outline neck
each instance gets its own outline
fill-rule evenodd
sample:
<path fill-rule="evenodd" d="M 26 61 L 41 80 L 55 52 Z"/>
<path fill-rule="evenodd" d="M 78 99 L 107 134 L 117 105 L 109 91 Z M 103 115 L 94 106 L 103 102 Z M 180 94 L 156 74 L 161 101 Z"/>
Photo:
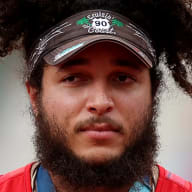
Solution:
<path fill-rule="evenodd" d="M 65 182 L 66 183 L 61 182 L 61 180 L 60 176 L 56 176 L 51 173 L 50 174 L 51 178 L 56 190 L 56 192 L 91 192 L 89 191 L 94 192 L 128 192 L 130 188 L 130 186 L 125 186 L 116 188 L 112 187 L 101 187 L 103 186 L 96 187 L 92 188 L 94 187 L 85 187 L 77 188 L 73 186 L 72 187 L 69 183 Z"/>

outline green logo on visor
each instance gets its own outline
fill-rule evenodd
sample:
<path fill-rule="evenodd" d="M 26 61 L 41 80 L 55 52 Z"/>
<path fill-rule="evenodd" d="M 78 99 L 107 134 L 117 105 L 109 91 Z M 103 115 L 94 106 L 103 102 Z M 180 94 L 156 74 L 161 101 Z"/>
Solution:
<path fill-rule="evenodd" d="M 124 25 L 122 22 L 116 19 L 113 19 L 112 22 L 112 26 L 117 25 L 115 26 L 121 27 L 125 26 Z"/>
<path fill-rule="evenodd" d="M 77 21 L 77 24 L 80 25 L 85 25 L 83 24 L 92 25 L 89 23 L 89 19 L 88 19 L 85 17 Z"/>
<path fill-rule="evenodd" d="M 116 27 L 116 29 L 119 27 L 123 27 L 124 25 L 124 23 L 119 20 L 112 15 L 111 13 L 99 11 L 97 12 L 98 11 L 88 14 L 90 15 L 85 16 L 77 21 L 76 24 L 81 26 L 89 32 L 87 33 L 94 33 L 99 34 L 97 33 L 111 34 L 116 35 L 116 31 L 114 27 Z"/>

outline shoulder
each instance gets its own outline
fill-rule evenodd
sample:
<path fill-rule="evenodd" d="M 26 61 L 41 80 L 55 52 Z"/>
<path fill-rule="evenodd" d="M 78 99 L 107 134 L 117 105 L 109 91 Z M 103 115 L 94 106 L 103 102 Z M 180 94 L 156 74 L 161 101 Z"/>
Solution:
<path fill-rule="evenodd" d="M 0 192 L 10 192 L 8 191 L 15 192 L 31 192 L 30 188 L 31 184 L 31 167 L 33 163 L 31 163 L 23 167 L 8 173 L 0 176 Z"/>
<path fill-rule="evenodd" d="M 176 175 L 168 171 L 162 167 L 160 166 L 158 166 L 159 170 L 159 176 L 156 188 L 156 192 L 192 192 L 192 183 L 191 183 Z"/>

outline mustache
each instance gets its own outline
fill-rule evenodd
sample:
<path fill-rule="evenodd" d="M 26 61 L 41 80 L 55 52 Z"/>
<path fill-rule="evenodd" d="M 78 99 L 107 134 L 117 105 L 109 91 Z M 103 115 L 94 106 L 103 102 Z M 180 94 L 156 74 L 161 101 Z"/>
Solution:
<path fill-rule="evenodd" d="M 113 127 L 121 133 L 123 133 L 124 128 L 122 124 L 108 117 L 104 116 L 100 117 L 91 117 L 85 120 L 79 122 L 75 125 L 75 129 L 74 127 L 75 132 L 80 132 L 84 126 L 85 127 L 90 126 L 94 124 L 98 124 L 105 123 L 111 126 L 112 127 Z"/>

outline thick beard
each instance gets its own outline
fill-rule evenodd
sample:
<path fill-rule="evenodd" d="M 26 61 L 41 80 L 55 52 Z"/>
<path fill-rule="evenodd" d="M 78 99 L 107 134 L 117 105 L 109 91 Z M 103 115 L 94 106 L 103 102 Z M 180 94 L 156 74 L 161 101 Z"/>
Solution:
<path fill-rule="evenodd" d="M 157 154 L 158 146 L 156 130 L 156 123 L 157 109 L 156 105 L 147 109 L 140 117 L 132 128 L 132 137 L 134 137 L 132 144 L 127 146 L 123 154 L 119 157 L 100 164 L 92 164 L 76 156 L 68 146 L 67 138 L 67 134 L 63 132 L 64 127 L 59 127 L 55 121 L 49 119 L 41 104 L 39 100 L 39 113 L 35 120 L 36 130 L 34 139 L 36 149 L 37 157 L 45 168 L 49 170 L 52 174 L 60 177 L 60 183 L 66 184 L 76 189 L 85 188 L 105 187 L 112 188 L 119 188 L 125 186 L 132 186 L 135 181 L 143 182 L 143 177 L 147 176 L 152 177 L 152 168 L 155 163 L 155 158 Z M 139 129 L 140 133 L 136 133 Z"/>

